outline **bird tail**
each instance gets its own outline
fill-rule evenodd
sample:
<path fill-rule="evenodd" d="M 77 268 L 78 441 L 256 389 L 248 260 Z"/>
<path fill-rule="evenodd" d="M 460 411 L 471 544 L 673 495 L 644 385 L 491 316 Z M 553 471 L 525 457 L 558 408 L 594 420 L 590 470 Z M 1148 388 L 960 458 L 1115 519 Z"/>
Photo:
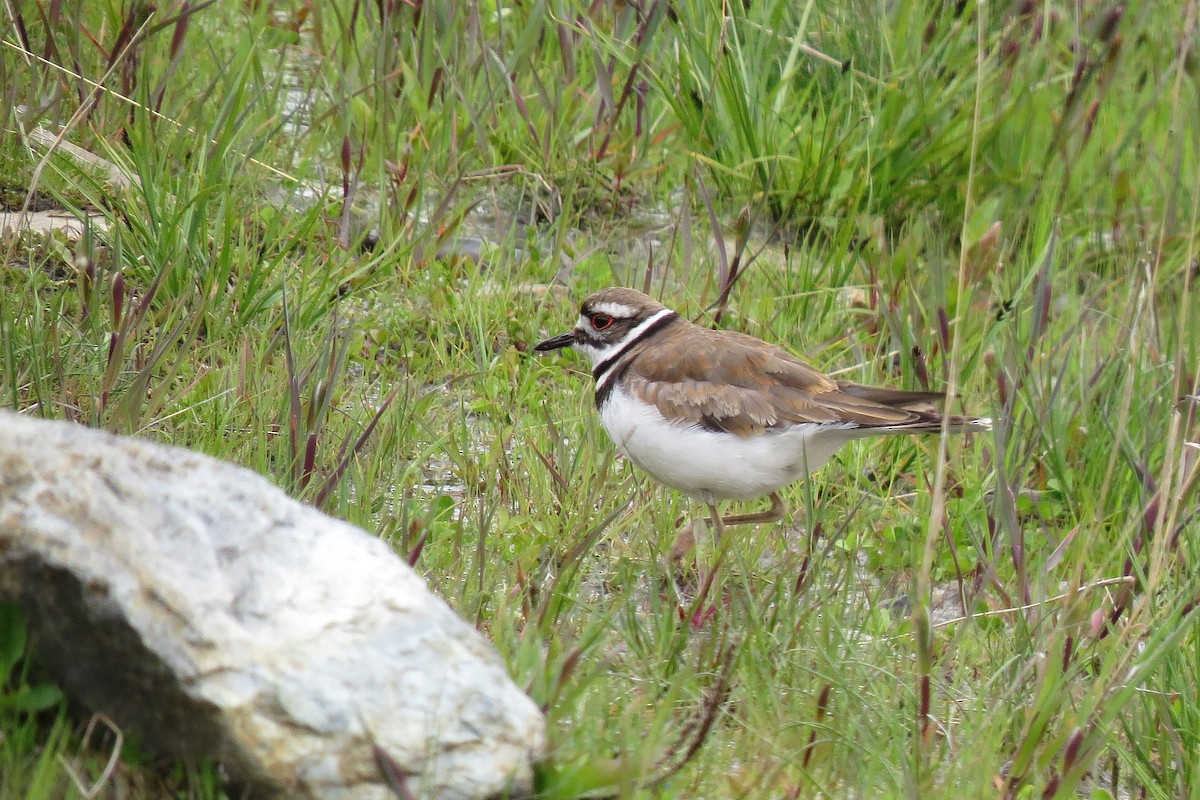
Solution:
<path fill-rule="evenodd" d="M 874 431 L 878 433 L 912 434 L 923 433 L 939 433 L 943 427 L 943 417 L 939 414 L 931 412 L 919 412 L 921 418 L 912 421 L 876 427 Z M 991 431 L 993 424 L 992 418 L 984 418 L 952 415 L 945 418 L 945 424 L 947 432 L 953 434 Z"/>
<path fill-rule="evenodd" d="M 942 392 L 912 391 L 863 385 L 850 382 L 839 382 L 839 389 L 843 394 L 900 410 L 913 412 L 917 418 L 890 425 L 870 426 L 875 431 L 902 434 L 938 432 L 942 429 L 944 416 L 937 410 L 935 403 L 942 401 L 945 396 Z M 992 419 L 955 415 L 949 415 L 947 429 L 949 433 L 963 433 L 988 431 L 992 429 Z"/>
<path fill-rule="evenodd" d="M 878 404 L 905 410 L 922 411 L 933 411 L 935 403 L 942 401 L 945 396 L 943 392 L 913 391 L 864 385 L 850 382 L 838 381 L 838 389 L 844 394 Z"/>

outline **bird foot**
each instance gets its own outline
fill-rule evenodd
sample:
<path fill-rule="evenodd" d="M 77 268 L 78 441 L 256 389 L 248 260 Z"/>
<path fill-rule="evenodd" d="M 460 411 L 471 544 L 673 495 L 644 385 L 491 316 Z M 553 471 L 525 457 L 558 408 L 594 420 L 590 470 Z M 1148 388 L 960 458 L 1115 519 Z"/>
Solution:
<path fill-rule="evenodd" d="M 778 521 L 784 518 L 787 512 L 787 507 L 777 492 L 770 494 L 771 506 L 764 511 L 746 514 L 733 515 L 722 518 L 720 523 L 724 526 L 747 524 L 761 524 Z"/>

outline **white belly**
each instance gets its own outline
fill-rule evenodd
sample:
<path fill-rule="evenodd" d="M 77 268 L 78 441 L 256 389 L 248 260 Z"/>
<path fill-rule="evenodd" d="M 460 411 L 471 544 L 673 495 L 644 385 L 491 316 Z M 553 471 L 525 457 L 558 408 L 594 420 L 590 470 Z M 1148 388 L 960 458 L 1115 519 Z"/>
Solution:
<path fill-rule="evenodd" d="M 789 429 L 746 438 L 708 430 L 696 425 L 682 425 L 669 422 L 654 406 L 636 401 L 617 384 L 600 412 L 601 422 L 620 450 L 634 463 L 657 480 L 699 499 L 752 499 L 774 492 L 821 466 L 843 445 L 855 437 L 850 425 L 800 424 Z"/>

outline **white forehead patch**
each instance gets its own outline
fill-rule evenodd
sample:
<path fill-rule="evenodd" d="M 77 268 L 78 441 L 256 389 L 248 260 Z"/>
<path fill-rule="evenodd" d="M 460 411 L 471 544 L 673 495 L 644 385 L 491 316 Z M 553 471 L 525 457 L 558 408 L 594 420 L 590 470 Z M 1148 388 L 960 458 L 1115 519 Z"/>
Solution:
<path fill-rule="evenodd" d="M 602 313 L 618 319 L 628 319 L 634 317 L 638 311 L 634 308 L 625 304 L 613 302 L 601 302 L 592 306 L 592 313 Z"/>

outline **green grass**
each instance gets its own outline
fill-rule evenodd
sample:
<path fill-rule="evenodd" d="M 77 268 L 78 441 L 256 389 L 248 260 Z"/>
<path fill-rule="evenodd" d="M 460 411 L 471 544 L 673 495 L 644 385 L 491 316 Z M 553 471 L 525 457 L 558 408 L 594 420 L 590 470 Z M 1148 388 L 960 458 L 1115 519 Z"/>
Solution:
<path fill-rule="evenodd" d="M 9 407 L 189 447 L 258 470 L 292 493 L 385 538 L 500 649 L 515 680 L 548 710 L 552 751 L 540 777 L 547 796 L 568 798 L 602 786 L 626 797 L 1199 797 L 1200 639 L 1195 633 L 1197 437 L 1197 126 L 1193 22 L 1175 7 L 988 4 L 717 2 L 462 4 L 433 2 L 380 19 L 378 3 L 218 3 L 181 17 L 165 4 L 147 21 L 114 2 L 62 5 L 26 0 L 0 36 L 0 201 L 19 208 L 29 187 L 65 206 L 102 209 L 112 226 L 80 241 L 0 237 L 0 402 Z M 678 587 L 660 565 L 681 518 L 702 510 L 618 461 L 591 408 L 590 377 L 577 359 L 533 356 L 531 344 L 572 324 L 580 297 L 612 283 L 646 286 L 687 316 L 775 341 L 852 380 L 954 390 L 953 410 L 996 417 L 995 433 L 941 444 L 934 438 L 856 445 L 787 494 L 792 520 L 701 544 L 692 581 Z M 78 797 L 64 764 L 135 797 L 222 797 L 212 768 L 163 767 L 127 742 L 119 769 L 104 771 L 113 740 L 86 730 L 45 687 L 11 617 L 2 618 L 0 672 L 0 799 Z M 123 190 L 24 135 L 67 123 L 64 139 L 118 164 L 135 181 Z M 970 619 L 937 598 L 963 591 Z M 44 61 L 19 55 L 20 29 Z"/>

